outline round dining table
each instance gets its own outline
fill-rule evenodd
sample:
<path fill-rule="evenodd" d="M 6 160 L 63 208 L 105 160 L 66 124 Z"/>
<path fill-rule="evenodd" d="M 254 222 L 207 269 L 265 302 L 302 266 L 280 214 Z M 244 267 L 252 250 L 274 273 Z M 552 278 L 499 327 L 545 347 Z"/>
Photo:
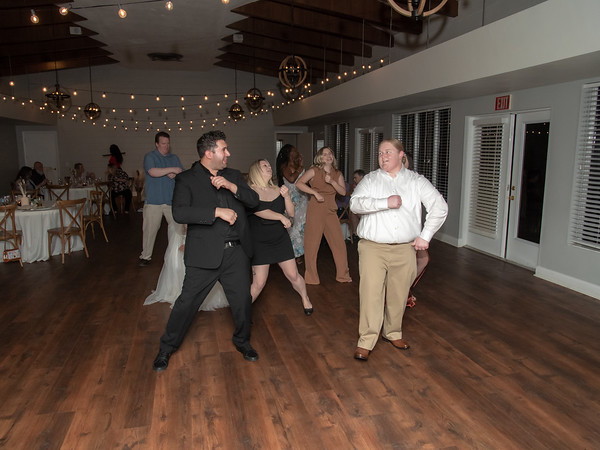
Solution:
<path fill-rule="evenodd" d="M 48 250 L 48 235 L 47 231 L 52 228 L 60 228 L 60 217 L 59 209 L 54 206 L 44 206 L 42 207 L 19 207 L 15 212 L 15 222 L 16 228 L 22 232 L 22 240 L 20 248 L 22 261 L 29 263 L 48 260 L 50 256 Z M 78 251 L 83 250 L 83 242 L 79 236 L 73 236 L 71 239 L 71 247 L 72 251 Z M 61 246 L 60 239 L 54 238 L 51 250 L 52 255 L 61 255 Z"/>

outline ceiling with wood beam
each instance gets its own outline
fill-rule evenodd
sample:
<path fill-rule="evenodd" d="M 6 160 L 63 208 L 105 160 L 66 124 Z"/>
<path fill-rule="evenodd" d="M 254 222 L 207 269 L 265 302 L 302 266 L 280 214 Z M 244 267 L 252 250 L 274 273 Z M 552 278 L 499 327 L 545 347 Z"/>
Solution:
<path fill-rule="evenodd" d="M 55 70 L 106 64 L 117 63 L 103 43 L 97 40 L 98 33 L 85 26 L 86 18 L 72 12 L 65 16 L 61 15 L 56 4 L 52 1 L 38 0 L 0 0 L 0 76 L 17 75 Z M 39 17 L 39 23 L 35 24 L 30 21 L 32 11 Z"/>
<path fill-rule="evenodd" d="M 173 0 L 174 11 L 165 11 L 164 0 L 123 0 L 118 3 L 129 12 L 126 19 L 118 19 L 117 12 L 117 1 L 77 0 L 67 3 L 58 3 L 48 0 L 0 0 L 0 76 L 8 76 L 117 63 L 129 68 L 203 71 L 210 70 L 212 65 L 277 77 L 280 62 L 290 54 L 302 57 L 306 61 L 312 80 L 321 79 L 326 73 L 339 73 L 342 66 L 352 67 L 373 56 L 376 48 L 387 49 L 394 45 L 396 33 L 415 36 L 423 31 L 423 23 L 399 15 L 383 0 L 233 0 L 226 6 L 219 0 Z M 454 17 L 458 14 L 458 0 L 450 0 L 438 14 Z M 59 14 L 58 5 L 68 5 L 71 9 L 65 16 Z M 33 10 L 40 20 L 38 24 L 29 21 Z M 429 0 L 433 7 L 442 0 Z M 158 58 L 151 58 L 151 53 L 159 53 Z"/>
<path fill-rule="evenodd" d="M 385 1 L 375 0 L 352 1 L 344 0 L 259 0 L 236 8 L 231 11 L 246 17 L 226 26 L 236 32 L 223 38 L 226 45 L 220 48 L 222 52 L 216 65 L 273 76 L 277 76 L 281 61 L 288 55 L 301 56 L 307 64 L 312 81 L 324 78 L 327 73 L 339 73 L 342 67 L 360 65 L 362 60 L 372 58 L 374 47 L 388 48 L 394 45 L 394 34 L 401 33 L 419 35 L 423 30 L 423 23 L 397 14 Z M 455 17 L 458 13 L 458 0 L 450 0 L 439 14 Z M 439 4 L 441 0 L 431 0 L 432 7 Z"/>

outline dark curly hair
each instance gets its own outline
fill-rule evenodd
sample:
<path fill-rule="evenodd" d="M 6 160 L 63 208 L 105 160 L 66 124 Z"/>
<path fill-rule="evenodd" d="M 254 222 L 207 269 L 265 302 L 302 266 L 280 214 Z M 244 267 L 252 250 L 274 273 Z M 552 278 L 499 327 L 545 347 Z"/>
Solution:
<path fill-rule="evenodd" d="M 110 148 L 110 154 L 114 157 L 117 164 L 121 165 L 123 162 L 123 157 L 119 147 L 115 144 L 111 144 L 109 150 Z"/>
<path fill-rule="evenodd" d="M 281 149 L 276 159 L 276 174 L 279 186 L 283 186 L 284 183 L 283 178 L 283 168 L 289 161 L 290 157 L 290 153 L 294 146 L 290 144 L 285 144 Z"/>
<path fill-rule="evenodd" d="M 217 146 L 217 140 L 226 140 L 226 136 L 225 133 L 219 130 L 214 130 L 208 132 L 204 134 L 198 139 L 197 144 L 197 150 L 200 158 L 202 158 L 205 152 L 209 150 L 214 150 Z"/>

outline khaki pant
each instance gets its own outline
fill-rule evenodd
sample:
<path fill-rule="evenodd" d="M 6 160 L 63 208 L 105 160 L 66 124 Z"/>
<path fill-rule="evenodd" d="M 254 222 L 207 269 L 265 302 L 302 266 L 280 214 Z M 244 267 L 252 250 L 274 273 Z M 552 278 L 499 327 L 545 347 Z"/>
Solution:
<path fill-rule="evenodd" d="M 151 260 L 153 249 L 157 233 L 161 226 L 162 222 L 162 217 L 164 216 L 168 224 L 178 225 L 174 220 L 172 214 L 171 206 L 166 204 L 157 205 L 149 204 L 145 204 L 143 208 L 143 249 L 139 259 Z"/>
<path fill-rule="evenodd" d="M 416 253 L 410 243 L 404 244 L 380 244 L 362 238 L 358 243 L 360 283 L 359 291 L 360 297 L 360 310 L 358 347 L 372 350 L 378 339 L 381 330 L 384 337 L 393 340 L 402 339 L 402 321 L 409 289 L 416 276 Z"/>

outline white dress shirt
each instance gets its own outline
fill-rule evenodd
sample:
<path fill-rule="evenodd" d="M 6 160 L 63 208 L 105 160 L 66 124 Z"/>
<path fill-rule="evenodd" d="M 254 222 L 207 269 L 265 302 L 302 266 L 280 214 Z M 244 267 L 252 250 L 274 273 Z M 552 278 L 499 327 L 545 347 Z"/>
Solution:
<path fill-rule="evenodd" d="M 353 213 L 361 215 L 357 231 L 359 237 L 378 243 L 395 244 L 413 242 L 418 236 L 429 242 L 445 221 L 448 213 L 448 207 L 443 197 L 425 177 L 407 169 L 403 168 L 393 177 L 381 168 L 371 172 L 364 177 L 356 187 L 351 197 L 350 208 Z M 403 201 L 399 209 L 388 209 L 388 196 L 399 195 Z M 427 212 L 425 224 L 421 229 L 422 204 Z"/>

